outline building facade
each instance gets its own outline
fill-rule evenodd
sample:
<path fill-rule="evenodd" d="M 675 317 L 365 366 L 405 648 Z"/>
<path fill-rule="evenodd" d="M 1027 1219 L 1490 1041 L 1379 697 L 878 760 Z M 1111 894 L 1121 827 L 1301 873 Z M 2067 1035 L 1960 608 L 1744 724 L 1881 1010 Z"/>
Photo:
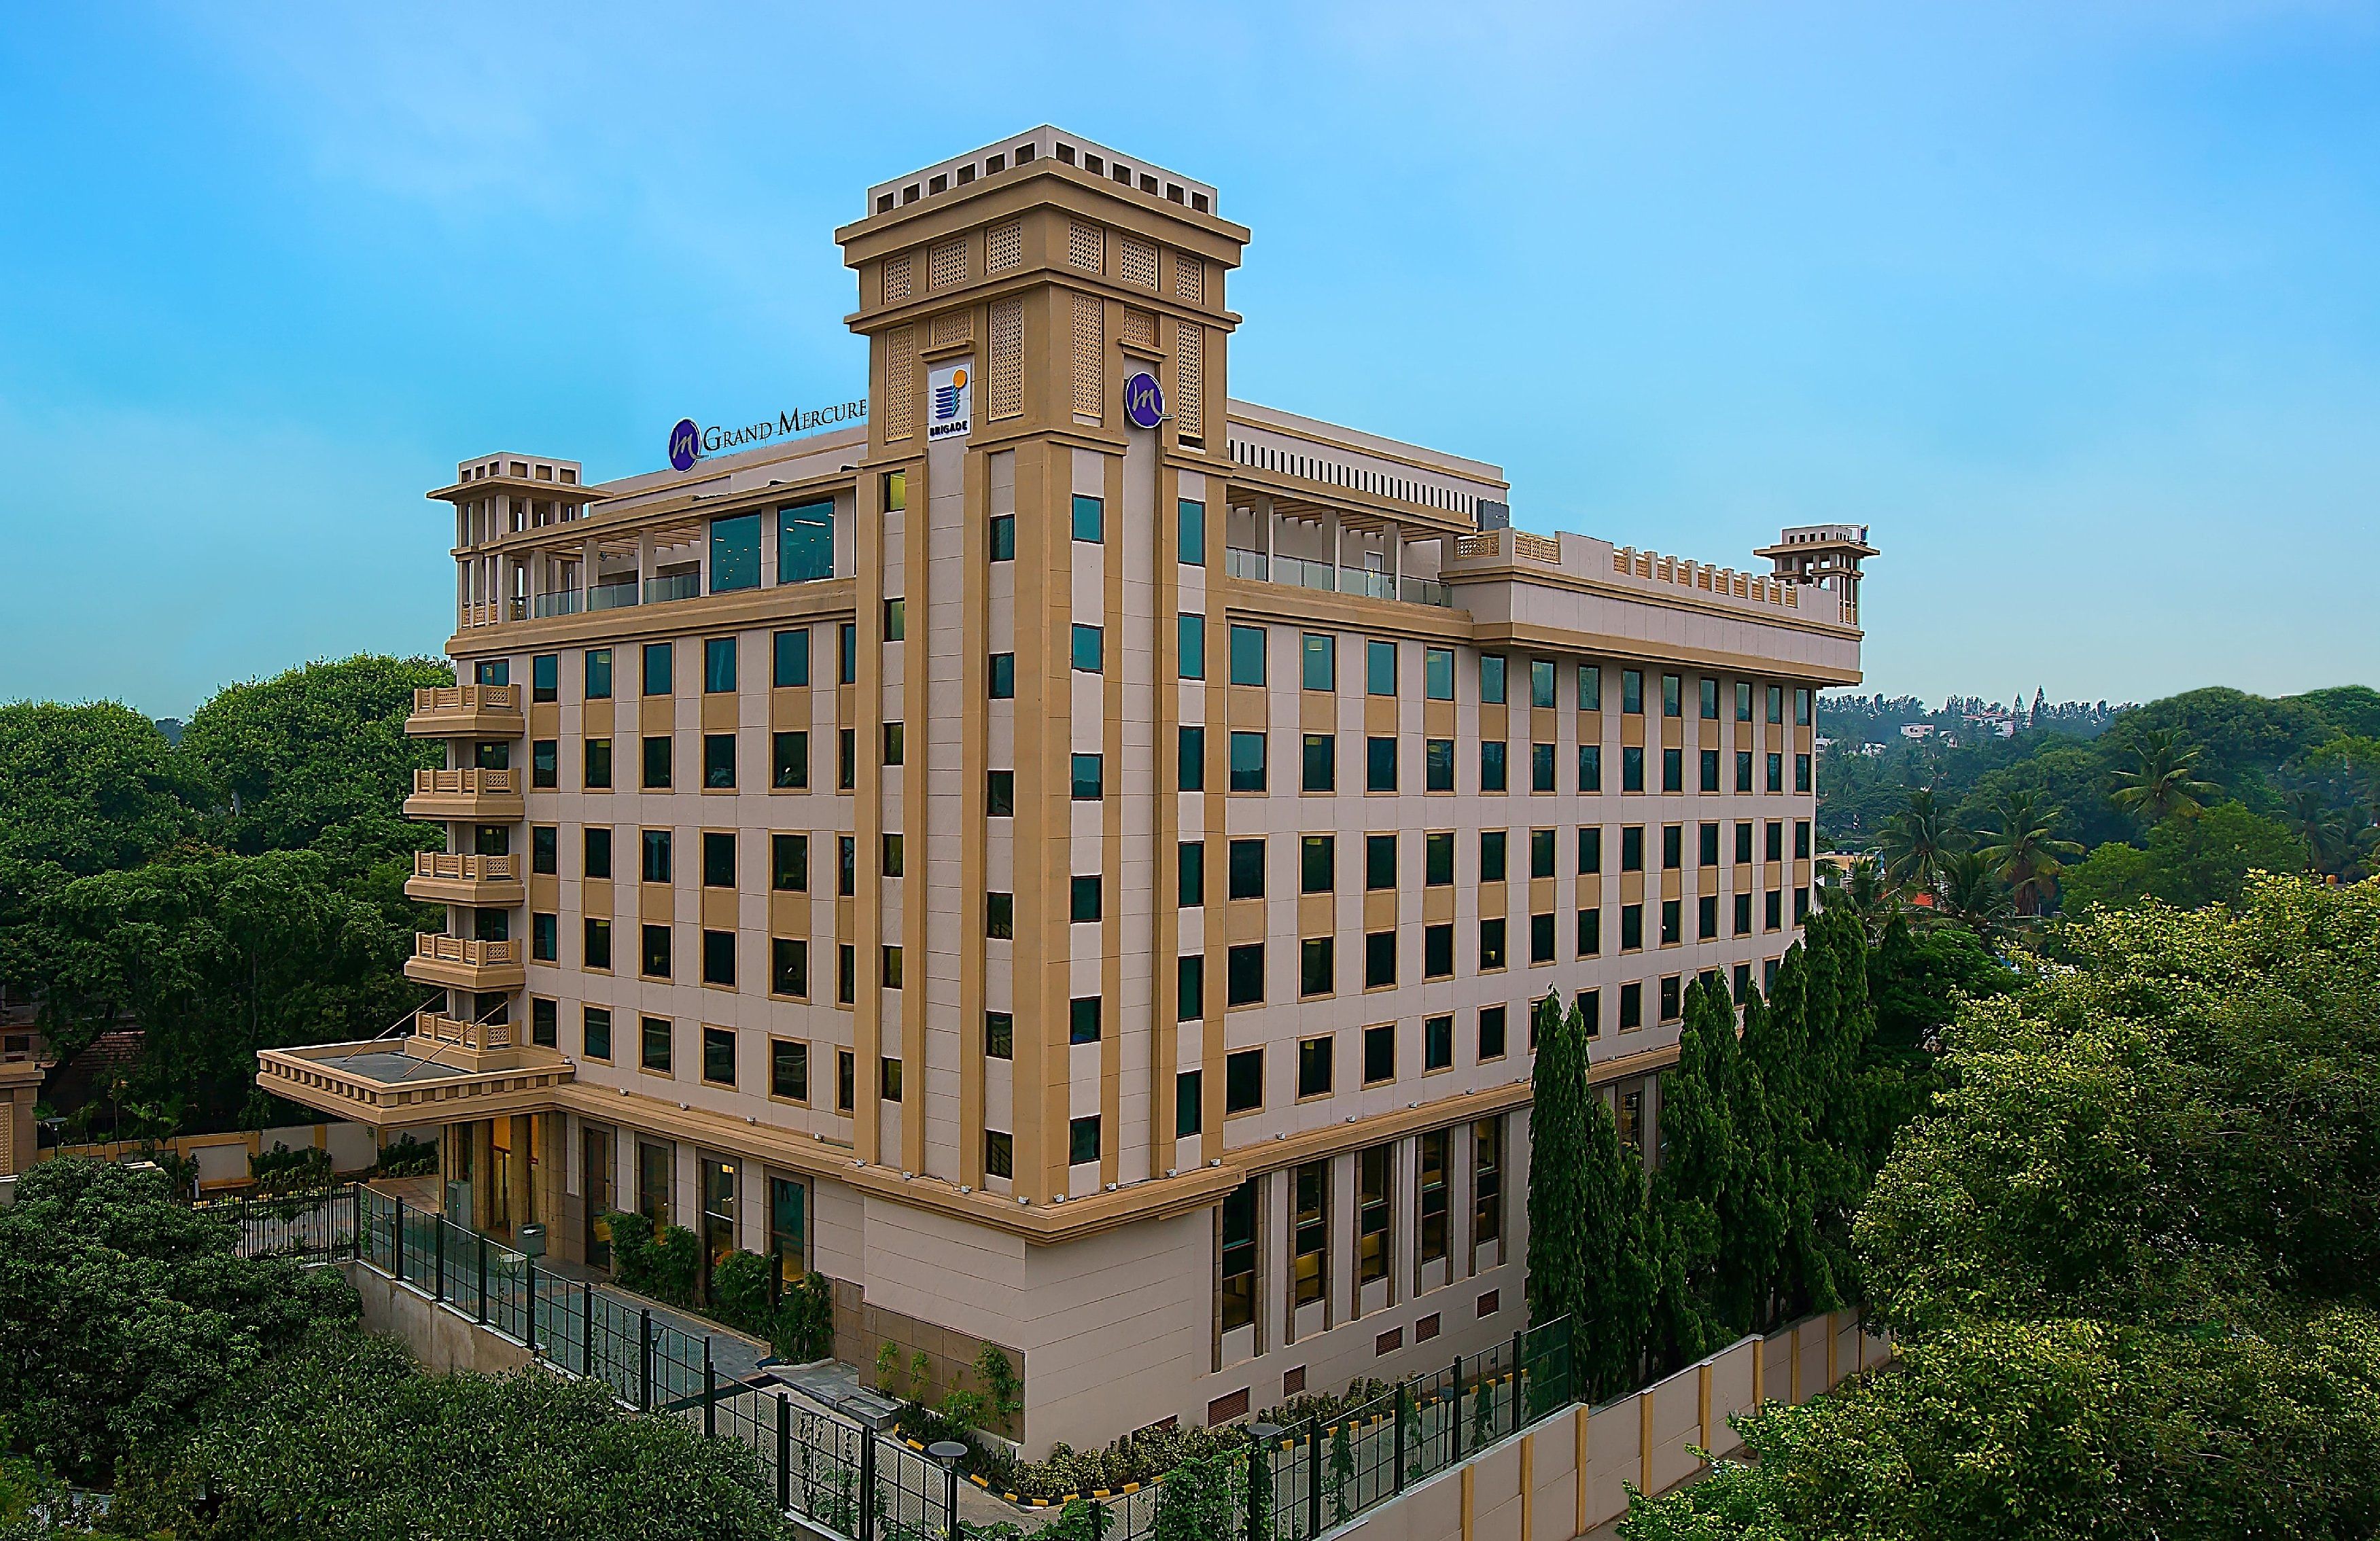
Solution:
<path fill-rule="evenodd" d="M 422 694 L 410 730 L 448 746 L 407 807 L 448 831 L 408 891 L 448 910 L 407 971 L 443 995 L 404 1041 L 265 1053 L 261 1080 L 293 1099 L 384 1125 L 442 1127 L 450 1208 L 493 1233 L 546 1224 L 554 1252 L 600 1263 L 604 1212 L 633 1208 L 838 1280 L 838 1352 L 866 1363 L 885 1340 L 929 1355 L 938 1396 L 986 1342 L 1023 1367 L 1025 1447 L 1092 1446 L 1162 1419 L 1220 1423 L 1297 1392 L 1436 1364 L 1523 1326 L 1531 1005 L 1551 993 L 1587 1011 L 1595 1074 L 1629 1138 L 1651 1149 L 1684 985 L 1701 973 L 1759 983 L 1792 941 L 1810 900 L 1814 692 L 1859 679 L 1855 592 L 1512 528 L 1498 467 L 1232 399 L 1227 285 L 1249 233 L 1220 216 L 1215 189 L 1048 127 L 868 190 L 865 216 L 839 231 L 870 355 L 867 407 L 672 433 L 672 468 L 589 486 L 575 462 L 511 453 L 471 459 L 433 497 L 455 510 L 457 686 Z"/>

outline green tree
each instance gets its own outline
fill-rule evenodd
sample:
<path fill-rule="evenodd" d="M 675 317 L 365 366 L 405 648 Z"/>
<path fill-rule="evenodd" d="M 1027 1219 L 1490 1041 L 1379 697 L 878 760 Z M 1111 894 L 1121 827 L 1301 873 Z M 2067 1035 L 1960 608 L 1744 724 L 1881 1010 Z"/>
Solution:
<path fill-rule="evenodd" d="M 1581 1311 L 1584 1286 L 1582 1248 L 1586 1200 L 1585 1147 L 1587 1138 L 1588 1066 L 1583 1018 L 1574 1008 L 1566 1017 L 1559 995 L 1549 993 L 1536 1006 L 1530 1122 L 1529 1220 L 1527 1292 L 1531 1323 L 1538 1326 Z"/>
<path fill-rule="evenodd" d="M 2011 793 L 2000 799 L 1990 812 L 1996 825 L 1980 852 L 1998 877 L 2010 885 L 2016 911 L 2021 916 L 2041 914 L 2056 892 L 2063 860 L 2084 854 L 2081 843 L 2057 836 L 2054 830 L 2058 809 L 2046 806 L 2035 793 Z"/>
<path fill-rule="evenodd" d="M 1940 923 L 1963 928 L 1986 945 L 1998 945 L 2007 940 L 2014 928 L 2015 906 L 2010 889 L 1982 852 L 1959 852 L 1946 865 L 1941 884 L 1937 893 L 1934 915 Z"/>
<path fill-rule="evenodd" d="M 1578 1255 L 1581 1259 L 1573 1336 L 1574 1369 L 1595 1401 L 1629 1389 L 1642 1375 L 1652 1292 L 1645 1242 L 1645 1179 L 1635 1149 L 1621 1141 L 1614 1113 L 1599 1094 L 1585 1098 Z"/>
<path fill-rule="evenodd" d="M 1929 787 L 1909 792 L 1906 807 L 1886 825 L 1881 835 L 1886 875 L 1897 883 L 1928 892 L 1937 884 L 1948 859 L 1969 843 L 1965 833 L 1937 801 L 1935 790 Z"/>
<path fill-rule="evenodd" d="M 2344 686 L 2306 692 L 2285 700 L 2312 709 L 2323 721 L 2341 734 L 2366 739 L 2380 739 L 2380 692 L 2364 686 Z"/>
<path fill-rule="evenodd" d="M 1850 862 L 1847 874 L 1830 877 L 1823 874 L 1816 887 L 1820 906 L 1830 912 L 1844 914 L 1867 935 L 1878 937 L 1900 907 L 1900 899 L 1888 883 L 1876 860 L 1861 856 Z"/>
<path fill-rule="evenodd" d="M 2194 769 L 2201 751 L 2185 744 L 2178 728 L 2145 730 L 2131 741 L 2131 767 L 2117 772 L 2110 800 L 2151 828 L 2175 816 L 2197 813 L 2204 799 L 2220 795 L 2221 788 L 2196 777 Z"/>
<path fill-rule="evenodd" d="M 43 702 L 0 705 L 0 862 L 48 865 L 78 877 L 136 865 L 173 843 L 188 827 L 189 779 L 152 722 L 117 703 L 67 705 Z"/>
<path fill-rule="evenodd" d="M 2187 908 L 2238 900 L 2252 871 L 2302 872 L 2312 864 L 2305 843 L 2278 822 L 2256 814 L 2236 801 L 2218 805 L 2192 819 L 2169 820 L 2151 832 L 2144 851 L 2110 843 L 2066 871 L 2063 881 L 2068 905 L 2076 911 L 2133 907 L 2152 899 Z"/>
<path fill-rule="evenodd" d="M 352 1320 L 359 1309 L 354 1292 L 334 1271 L 305 1269 L 285 1260 L 237 1258 L 230 1228 L 177 1202 L 162 1175 L 76 1158 L 60 1158 L 34 1165 L 18 1178 L 15 1202 L 0 1213 L 0 1417 L 22 1450 L 79 1483 L 105 1485 L 127 1454 L 167 1445 L 187 1431 L 201 1399 L 293 1343 L 315 1322 Z"/>
<path fill-rule="evenodd" d="M 1742 1331 L 1747 1323 L 1728 1321 L 1719 1312 L 1716 1273 L 1723 1219 L 1735 1201 L 1744 1157 L 1734 1131 L 1729 1094 L 1735 1080 L 1737 1039 L 1734 1013 L 1721 986 L 1697 979 L 1686 990 L 1677 1066 L 1661 1076 L 1659 1107 L 1664 1156 L 1650 1183 L 1646 1248 L 1652 1285 L 1649 1351 L 1657 1374 L 1700 1357 Z"/>

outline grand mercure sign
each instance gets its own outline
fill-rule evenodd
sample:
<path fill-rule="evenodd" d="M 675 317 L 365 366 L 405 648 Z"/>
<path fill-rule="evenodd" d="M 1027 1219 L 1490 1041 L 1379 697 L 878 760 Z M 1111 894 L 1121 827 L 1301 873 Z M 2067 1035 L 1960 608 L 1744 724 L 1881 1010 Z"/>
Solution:
<path fill-rule="evenodd" d="M 840 425 L 859 423 L 867 420 L 868 400 L 864 397 L 820 407 L 781 412 L 777 419 L 733 428 L 721 425 L 698 426 L 692 419 L 680 419 L 669 434 L 669 462 L 674 470 L 684 472 L 706 455 L 754 445 L 780 437 L 792 437 Z"/>

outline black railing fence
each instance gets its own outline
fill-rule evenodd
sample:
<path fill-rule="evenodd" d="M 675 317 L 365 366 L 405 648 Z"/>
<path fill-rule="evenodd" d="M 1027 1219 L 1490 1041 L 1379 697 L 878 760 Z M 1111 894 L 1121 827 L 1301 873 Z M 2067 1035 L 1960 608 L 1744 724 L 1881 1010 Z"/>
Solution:
<path fill-rule="evenodd" d="M 958 1520 L 954 1473 L 905 1441 L 880 1434 L 775 1384 L 722 1379 L 712 1341 L 602 1285 L 559 1277 L 525 1254 L 358 1183 L 306 1194 L 225 1200 L 202 1206 L 237 1228 L 238 1255 L 352 1259 L 524 1346 L 555 1369 L 604 1383 L 624 1406 L 698 1421 L 705 1433 L 748 1447 L 782 1510 L 852 1541 L 967 1541 L 988 1528 Z M 1257 1438 L 1226 1457 L 1230 1541 L 1309 1541 L 1573 1403 L 1571 1327 L 1565 1317 L 1415 1377 L 1366 1401 L 1289 1426 L 1257 1426 Z M 1123 1493 L 1083 1495 L 1050 1534 L 1074 1541 L 1147 1541 L 1169 1499 L 1162 1478 Z"/>

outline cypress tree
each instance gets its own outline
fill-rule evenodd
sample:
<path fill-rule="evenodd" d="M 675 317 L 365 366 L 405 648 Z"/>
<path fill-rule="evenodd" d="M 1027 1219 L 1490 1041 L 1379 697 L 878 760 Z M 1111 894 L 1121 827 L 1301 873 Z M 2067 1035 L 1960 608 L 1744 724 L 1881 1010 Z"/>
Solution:
<path fill-rule="evenodd" d="M 1787 1233 L 1786 1178 L 1780 1169 L 1777 1125 L 1766 1063 L 1772 1034 L 1768 1003 L 1755 990 L 1745 1002 L 1741 1052 L 1735 1058 L 1729 1098 L 1737 1146 L 1737 1183 L 1720 1205 L 1721 1245 L 1715 1271 L 1715 1305 L 1720 1317 L 1741 1330 L 1765 1329 L 1777 1321 L 1774 1291 L 1778 1256 Z"/>
<path fill-rule="evenodd" d="M 1643 1368 L 1653 1283 L 1644 1244 L 1645 1194 L 1641 1167 L 1633 1149 L 1621 1142 L 1613 1111 L 1598 1094 L 1585 1098 L 1580 1251 L 1581 1284 L 1574 1364 L 1590 1397 L 1598 1400 L 1632 1389 Z"/>
<path fill-rule="evenodd" d="M 1541 1325 L 1581 1310 L 1581 1239 L 1586 1198 L 1585 1183 L 1587 1085 L 1586 1050 L 1583 1019 L 1574 1010 L 1566 1019 L 1558 996 L 1549 993 L 1536 1007 L 1529 1144 L 1527 1293 L 1531 1324 Z"/>
<path fill-rule="evenodd" d="M 1700 1357 L 1730 1339 L 1729 1325 L 1717 1308 L 1716 1266 L 1720 1253 L 1721 1207 L 1730 1197 L 1740 1162 L 1730 1099 L 1736 1045 L 1734 1016 L 1721 987 L 1697 978 L 1686 991 L 1678 1065 L 1662 1075 L 1659 1109 L 1662 1155 L 1650 1188 L 1645 1243 L 1652 1288 L 1648 1352 L 1657 1374 Z"/>

